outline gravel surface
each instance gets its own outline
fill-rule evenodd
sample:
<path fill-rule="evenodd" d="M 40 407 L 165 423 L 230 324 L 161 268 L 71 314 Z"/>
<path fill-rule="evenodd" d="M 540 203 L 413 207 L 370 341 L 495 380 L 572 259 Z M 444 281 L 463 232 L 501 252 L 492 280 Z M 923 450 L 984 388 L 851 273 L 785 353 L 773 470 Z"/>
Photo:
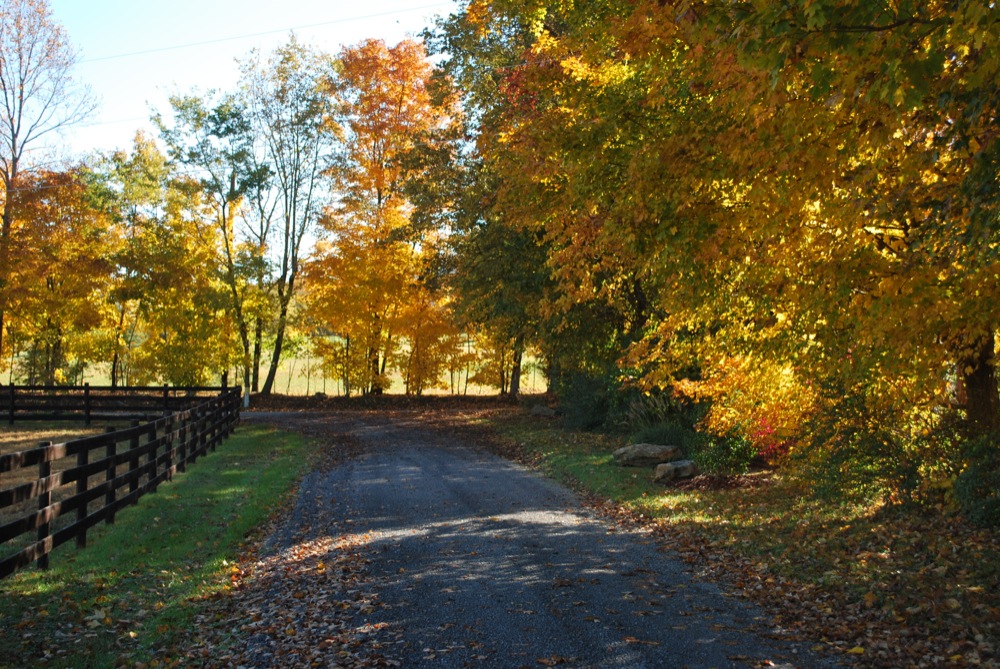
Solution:
<path fill-rule="evenodd" d="M 364 645 L 377 650 L 372 666 L 435 667 L 775 667 L 829 667 L 834 663 L 811 654 L 808 647 L 778 640 L 763 613 L 711 583 L 694 580 L 678 557 L 642 532 L 624 529 L 590 511 L 572 491 L 468 442 L 418 412 L 387 414 L 248 413 L 245 422 L 273 422 L 354 447 L 355 456 L 313 472 L 304 479 L 293 511 L 266 543 L 267 577 L 256 587 L 269 588 L 277 599 L 296 587 L 284 581 L 297 550 L 330 551 L 349 545 L 354 556 L 363 556 L 364 584 L 352 590 L 364 605 L 353 611 L 353 630 L 365 630 Z M 254 666 L 311 666 L 301 654 L 278 657 L 265 629 L 250 637 Z M 302 617 L 337 615 L 306 601 L 279 626 L 315 627 L 317 622 Z"/>

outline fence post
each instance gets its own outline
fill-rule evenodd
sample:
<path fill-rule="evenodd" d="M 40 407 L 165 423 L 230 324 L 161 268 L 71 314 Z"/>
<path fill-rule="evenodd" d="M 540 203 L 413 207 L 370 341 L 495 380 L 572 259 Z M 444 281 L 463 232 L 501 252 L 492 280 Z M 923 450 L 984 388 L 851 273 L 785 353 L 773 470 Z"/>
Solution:
<path fill-rule="evenodd" d="M 192 422 L 193 432 L 191 437 L 192 445 L 192 455 L 191 462 L 195 463 L 197 458 L 204 454 L 205 450 L 204 441 L 204 419 L 205 413 L 200 404 L 192 409 Z"/>
<path fill-rule="evenodd" d="M 180 419 L 179 433 L 179 444 L 178 471 L 182 472 L 186 471 L 186 464 L 188 456 L 187 441 L 187 427 L 189 419 L 186 417 Z M 185 416 L 189 415 L 189 412 L 184 412 Z"/>
<path fill-rule="evenodd" d="M 84 383 L 84 403 L 85 423 L 88 427 L 91 423 L 91 408 L 90 387 L 90 383 Z"/>
<path fill-rule="evenodd" d="M 218 432 L 216 425 L 219 421 L 220 413 L 218 407 L 219 399 L 212 400 L 212 406 L 208 407 L 205 411 L 207 415 L 205 419 L 205 435 L 208 439 L 208 450 L 215 452 L 215 436 Z"/>
<path fill-rule="evenodd" d="M 105 483 L 106 487 L 105 500 L 105 507 L 111 507 L 105 519 L 106 524 L 113 524 L 115 521 L 115 511 L 114 507 L 116 500 L 116 489 L 114 485 L 114 480 L 116 477 L 116 468 L 114 460 L 117 449 L 117 443 L 113 437 L 109 436 L 109 440 L 106 446 L 105 453 L 105 457 L 111 460 L 108 464 L 105 474 Z M 106 433 L 110 434 L 115 432 L 115 428 L 110 426 L 106 428 Z"/>
<path fill-rule="evenodd" d="M 150 422 L 150 425 L 147 439 L 147 443 L 152 443 L 153 447 L 147 455 L 147 464 L 152 463 L 152 470 L 149 472 L 147 482 L 154 482 L 149 492 L 154 493 L 158 490 L 155 481 L 158 476 L 158 452 L 159 448 L 156 443 L 157 437 L 157 433 L 156 420 Z"/>
<path fill-rule="evenodd" d="M 212 414 L 211 409 L 202 405 L 200 412 L 200 422 L 198 430 L 199 434 L 199 449 L 202 455 L 208 454 L 209 442 L 209 427 L 211 423 Z"/>
<path fill-rule="evenodd" d="M 81 472 L 81 476 L 77 480 L 76 493 L 81 495 L 87 492 L 88 482 L 88 477 L 85 472 Z M 86 467 L 89 459 L 89 450 L 85 448 L 78 453 L 77 460 L 77 467 Z M 76 546 L 81 549 L 86 547 L 86 528 L 82 528 L 76 535 Z M 83 521 L 86 517 L 89 504 L 85 503 L 77 509 L 77 522 Z"/>
<path fill-rule="evenodd" d="M 170 414 L 169 393 L 169 388 L 168 384 L 164 384 L 163 389 L 163 407 L 164 415 Z"/>
<path fill-rule="evenodd" d="M 165 469 L 167 472 L 167 480 L 171 482 L 174 457 L 174 419 L 173 415 L 168 415 L 165 435 L 165 451 L 167 456 L 165 464 Z"/>
<path fill-rule="evenodd" d="M 139 435 L 137 432 L 130 438 L 129 451 L 132 456 L 129 463 L 130 482 L 129 483 L 129 492 L 133 493 L 139 488 L 139 481 L 135 473 L 139 466 L 139 456 L 135 454 L 139 447 Z M 132 420 L 130 426 L 133 430 L 139 426 L 139 420 Z M 133 503 L 138 502 L 135 499 Z"/>
<path fill-rule="evenodd" d="M 16 391 L 15 384 L 12 382 L 9 387 L 9 424 L 13 425 L 15 421 L 15 410 L 16 412 L 15 395 Z"/>
<path fill-rule="evenodd" d="M 50 524 L 47 519 L 45 522 L 39 524 L 37 528 L 37 542 L 44 542 L 50 536 Z M 51 490 L 47 490 L 38 496 L 38 511 L 45 511 L 51 504 Z M 39 480 L 42 481 L 51 475 L 51 461 L 46 459 L 39 463 Z M 44 570 L 49 568 L 49 555 L 46 549 L 41 556 L 37 559 L 37 565 L 38 569 Z M 46 447 L 50 446 L 52 442 L 46 441 L 39 444 L 40 447 Z"/>
<path fill-rule="evenodd" d="M 239 406 L 242 392 L 238 393 L 234 393 L 231 399 L 226 404 L 226 436 L 232 435 L 235 430 L 236 424 L 236 417 L 239 411 Z"/>

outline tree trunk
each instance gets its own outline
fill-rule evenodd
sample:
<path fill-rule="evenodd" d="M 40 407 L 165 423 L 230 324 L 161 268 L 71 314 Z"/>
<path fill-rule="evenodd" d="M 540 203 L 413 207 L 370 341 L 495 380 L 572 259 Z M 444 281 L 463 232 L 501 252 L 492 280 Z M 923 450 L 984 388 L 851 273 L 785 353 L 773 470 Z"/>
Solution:
<path fill-rule="evenodd" d="M 345 352 L 344 375 L 344 391 L 345 397 L 351 397 L 350 368 L 350 336 L 345 336 Z"/>
<path fill-rule="evenodd" d="M 267 376 L 264 385 L 261 390 L 260 395 L 270 395 L 272 391 L 278 366 L 280 362 L 281 354 L 287 321 L 288 307 L 289 300 L 279 293 L 280 307 L 279 315 L 277 323 L 277 330 L 275 343 Z M 289 299 L 291 289 L 289 287 Z"/>
<path fill-rule="evenodd" d="M 1000 399 L 996 375 L 996 355 L 994 334 L 991 332 L 975 340 L 972 347 L 973 353 L 959 363 L 967 397 L 966 411 L 970 429 L 976 434 L 984 434 L 1000 429 Z"/>
<path fill-rule="evenodd" d="M 524 350 L 524 338 L 523 334 L 519 334 L 516 338 L 514 344 L 512 367 L 510 379 L 509 396 L 515 398 L 519 396 L 522 365 Z"/>
<path fill-rule="evenodd" d="M 370 380 L 368 386 L 368 394 L 377 395 L 382 395 L 382 390 L 379 378 L 379 374 L 380 370 L 378 349 L 370 348 L 368 354 Z"/>
<path fill-rule="evenodd" d="M 253 349 L 252 370 L 251 391 L 255 393 L 259 391 L 260 371 L 262 352 L 263 320 L 261 317 L 257 317 L 255 323 Z"/>
<path fill-rule="evenodd" d="M 506 352 L 502 347 L 499 353 L 500 357 L 499 363 L 499 379 L 501 395 L 507 395 L 508 385 L 507 369 L 506 365 L 507 361 Z"/>
<path fill-rule="evenodd" d="M 2 214 L 0 218 L 1 223 L 0 228 L 0 295 L 4 295 L 7 291 L 10 271 L 9 260 L 10 238 L 12 229 L 13 215 L 10 199 L 15 187 L 16 165 L 16 160 L 12 168 L 13 173 L 5 178 L 3 183 L 5 194 Z M 5 330 L 5 318 L 6 312 L 5 305 L 0 302 L 0 355 L 2 355 Z"/>
<path fill-rule="evenodd" d="M 117 327 L 115 333 L 115 338 L 112 363 L 111 368 L 110 380 L 112 388 L 116 388 L 118 384 L 120 372 L 120 353 L 119 349 L 122 342 L 122 333 L 124 329 L 126 310 L 126 304 L 123 302 Z"/>

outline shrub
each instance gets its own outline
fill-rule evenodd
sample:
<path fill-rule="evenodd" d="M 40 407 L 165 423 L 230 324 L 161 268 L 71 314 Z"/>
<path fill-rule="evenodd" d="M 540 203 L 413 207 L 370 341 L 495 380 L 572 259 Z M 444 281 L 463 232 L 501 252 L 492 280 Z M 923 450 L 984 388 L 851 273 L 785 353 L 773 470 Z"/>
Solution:
<path fill-rule="evenodd" d="M 797 463 L 803 466 L 801 470 L 822 496 L 859 501 L 879 501 L 891 504 L 936 504 L 941 502 L 941 488 L 958 473 L 959 460 L 957 431 L 947 411 L 901 403 L 872 392 L 846 392 L 829 401 L 825 410 L 812 418 L 804 432 L 810 439 L 797 447 Z"/>
<path fill-rule="evenodd" d="M 955 484 L 954 492 L 965 516 L 977 524 L 992 527 L 1000 527 L 1000 435 L 994 434 L 980 437 L 969 441 L 965 446 L 966 468 L 959 476 Z"/>
<path fill-rule="evenodd" d="M 608 379 L 579 372 L 570 375 L 561 383 L 558 392 L 562 409 L 568 426 L 576 429 L 593 430 L 602 427 L 607 420 L 610 403 L 609 396 L 611 390 L 608 386 Z"/>
<path fill-rule="evenodd" d="M 749 439 L 737 434 L 723 436 L 707 435 L 699 435 L 699 439 L 695 443 L 695 448 L 691 451 L 689 456 L 695 463 L 700 470 L 708 474 L 719 476 L 733 476 L 747 473 L 752 463 L 757 456 L 757 448 Z"/>
<path fill-rule="evenodd" d="M 651 443 L 678 446 L 687 454 L 700 447 L 698 442 L 702 437 L 692 428 L 676 420 L 667 420 L 660 423 L 646 426 L 632 433 L 632 443 Z"/>

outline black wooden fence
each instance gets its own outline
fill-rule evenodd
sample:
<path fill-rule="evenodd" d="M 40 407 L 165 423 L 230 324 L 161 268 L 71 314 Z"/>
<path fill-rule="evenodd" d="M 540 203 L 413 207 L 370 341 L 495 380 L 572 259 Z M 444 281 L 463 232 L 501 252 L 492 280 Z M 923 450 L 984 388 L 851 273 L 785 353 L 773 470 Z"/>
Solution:
<path fill-rule="evenodd" d="M 73 387 L 59 387 L 34 385 L 6 386 L 1 391 L 9 425 L 21 420 L 64 420 L 83 421 L 89 425 L 92 420 L 115 420 L 134 418 L 140 419 L 184 410 L 208 396 L 219 395 L 219 387 L 172 387 L 168 386 L 134 387 L 92 386 L 86 385 Z"/>
<path fill-rule="evenodd" d="M 237 388 L 172 389 L 186 400 L 187 408 L 144 423 L 133 419 L 131 427 L 57 444 L 45 443 L 36 448 L 0 456 L 0 544 L 17 552 L 0 559 L 0 579 L 37 560 L 39 568 L 47 568 L 49 552 L 73 538 L 80 548 L 86 545 L 87 530 L 101 521 L 112 523 L 118 510 L 137 501 L 144 494 L 155 491 L 160 484 L 222 442 L 237 426 L 241 404 L 241 390 Z M 60 417 L 71 411 L 91 410 L 90 417 L 97 413 L 96 402 L 73 410 L 68 402 L 59 405 Z M 216 396 L 192 402 L 197 393 L 213 389 Z M 138 408 L 118 406 L 116 419 Z M 97 394 L 83 392 L 93 403 Z M 27 416 L 18 406 L 17 417 Z"/>

